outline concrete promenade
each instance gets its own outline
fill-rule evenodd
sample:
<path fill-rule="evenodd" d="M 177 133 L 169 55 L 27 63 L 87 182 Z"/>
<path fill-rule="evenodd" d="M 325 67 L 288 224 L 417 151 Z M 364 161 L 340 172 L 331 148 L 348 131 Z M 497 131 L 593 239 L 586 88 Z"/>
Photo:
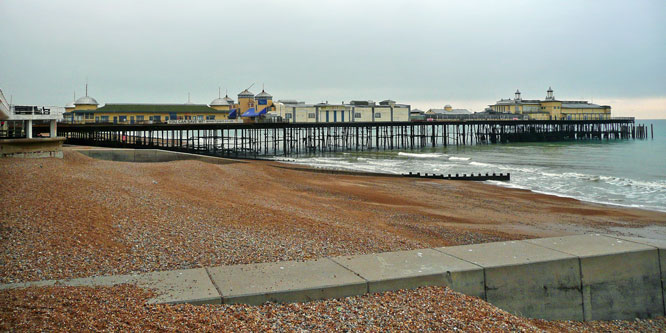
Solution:
<path fill-rule="evenodd" d="M 190 269 L 118 276 L 106 276 L 57 281 L 53 280 L 0 285 L 0 289 L 34 286 L 102 286 L 129 283 L 155 290 L 157 295 L 150 303 L 231 304 L 237 303 L 258 304 L 266 302 L 304 302 L 318 299 L 337 298 L 383 291 L 415 288 L 425 286 L 447 286 L 456 291 L 481 298 L 509 312 L 526 317 L 554 320 L 601 320 L 647 318 L 665 315 L 664 280 L 666 276 L 666 241 L 590 234 L 584 235 L 502 242 L 329 258 L 300 262 L 293 261 Z"/>

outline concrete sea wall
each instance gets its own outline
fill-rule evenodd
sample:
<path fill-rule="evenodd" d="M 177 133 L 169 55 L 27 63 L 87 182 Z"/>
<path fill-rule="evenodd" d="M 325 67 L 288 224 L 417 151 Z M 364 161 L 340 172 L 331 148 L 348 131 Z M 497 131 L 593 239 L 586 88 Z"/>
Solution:
<path fill-rule="evenodd" d="M 105 160 L 127 162 L 151 163 L 160 162 L 165 162 L 183 160 L 196 160 L 209 163 L 218 164 L 245 163 L 238 160 L 209 156 L 186 153 L 168 151 L 157 149 L 105 149 L 107 148 L 93 149 L 82 148 L 74 150 L 80 153 L 93 158 Z"/>
<path fill-rule="evenodd" d="M 57 137 L 59 138 L 31 138 L 1 139 L 0 142 L 0 158 L 7 157 L 34 158 L 41 158 L 50 157 L 63 158 L 62 147 L 65 138 Z"/>
<path fill-rule="evenodd" d="M 295 261 L 215 267 L 119 276 L 109 276 L 57 281 L 46 281 L 1 285 L 0 289 L 52 285 L 110 285 L 122 283 L 132 283 L 157 290 L 157 297 L 150 301 L 155 303 L 232 304 L 236 303 L 259 304 L 266 302 L 304 302 L 318 299 L 337 298 L 376 292 L 432 286 L 447 286 L 456 291 L 481 298 L 509 312 L 526 317 L 554 320 L 602 320 L 648 318 L 665 315 L 664 290 L 666 241 L 635 238 L 623 238 L 594 234 L 502 242 L 329 258 L 300 262 Z"/>

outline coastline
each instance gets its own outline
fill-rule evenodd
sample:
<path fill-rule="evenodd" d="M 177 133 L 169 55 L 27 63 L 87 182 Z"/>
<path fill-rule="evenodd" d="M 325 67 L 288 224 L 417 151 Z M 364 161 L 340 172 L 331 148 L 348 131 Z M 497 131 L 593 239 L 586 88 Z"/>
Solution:
<path fill-rule="evenodd" d="M 576 200 L 585 203 L 593 204 L 612 207 L 621 208 L 636 209 L 654 212 L 666 213 L 666 207 L 662 210 L 656 209 L 651 209 L 651 207 L 646 207 L 642 205 L 631 205 L 616 203 L 601 201 L 597 201 L 590 199 L 582 198 L 574 196 L 553 192 L 541 191 L 527 188 L 520 186 L 512 186 L 508 184 L 505 185 L 500 182 L 491 181 L 487 181 L 486 184 L 507 188 L 522 189 L 534 193 L 563 198 L 568 198 Z"/>
<path fill-rule="evenodd" d="M 510 182 L 490 181 L 474 182 L 476 183 L 485 184 L 502 188 L 515 189 L 528 191 L 532 193 L 562 198 L 574 199 L 580 202 L 617 208 L 638 209 L 653 212 L 666 213 L 666 207 L 662 210 L 657 209 L 640 205 L 631 205 L 594 200 L 553 192 L 541 191 L 514 184 Z M 392 177 L 397 177 L 402 178 L 403 176 L 397 173 L 389 173 L 358 171 L 354 171 L 344 168 L 333 168 L 321 167 L 293 162 L 290 160 L 281 160 L 277 159 L 269 161 L 284 165 L 283 168 L 295 170 L 316 172 L 321 173 L 365 176 Z"/>

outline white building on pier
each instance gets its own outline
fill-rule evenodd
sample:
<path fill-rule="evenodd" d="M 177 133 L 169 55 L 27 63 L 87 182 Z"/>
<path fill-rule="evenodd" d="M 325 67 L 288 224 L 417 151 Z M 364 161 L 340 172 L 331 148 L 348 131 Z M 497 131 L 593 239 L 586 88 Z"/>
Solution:
<path fill-rule="evenodd" d="M 399 104 L 391 100 L 385 100 L 378 103 L 370 100 L 355 100 L 348 103 L 332 104 L 327 103 L 308 104 L 294 100 L 281 100 L 274 104 L 276 105 L 275 113 L 287 122 L 294 123 L 341 123 L 364 122 L 394 122 L 409 121 L 411 105 Z"/>

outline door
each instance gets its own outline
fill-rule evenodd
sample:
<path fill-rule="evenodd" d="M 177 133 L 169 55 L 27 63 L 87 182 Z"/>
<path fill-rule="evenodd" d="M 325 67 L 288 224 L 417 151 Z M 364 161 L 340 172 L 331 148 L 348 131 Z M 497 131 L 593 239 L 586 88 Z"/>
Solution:
<path fill-rule="evenodd" d="M 337 122 L 337 111 L 334 110 L 333 113 L 333 121 L 336 122 Z"/>
<path fill-rule="evenodd" d="M 329 111 L 326 111 L 326 122 L 329 122 Z"/>
<path fill-rule="evenodd" d="M 116 124 L 117 124 L 117 116 L 114 116 L 113 119 L 113 123 Z"/>

